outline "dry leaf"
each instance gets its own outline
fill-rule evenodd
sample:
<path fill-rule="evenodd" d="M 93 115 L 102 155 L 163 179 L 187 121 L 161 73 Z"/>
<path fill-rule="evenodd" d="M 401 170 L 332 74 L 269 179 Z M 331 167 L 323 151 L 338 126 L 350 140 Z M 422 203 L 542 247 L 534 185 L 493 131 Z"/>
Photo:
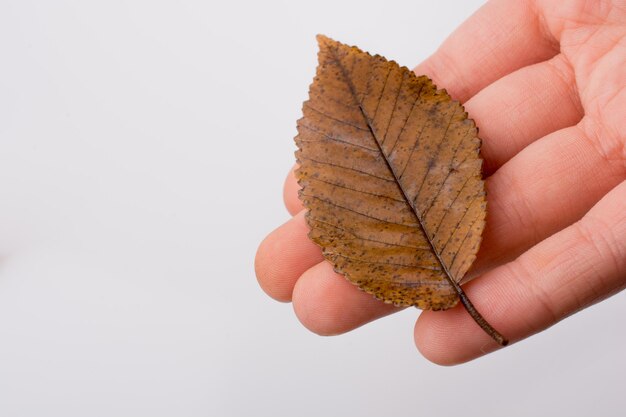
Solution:
<path fill-rule="evenodd" d="M 486 203 L 476 126 L 458 102 L 452 100 L 445 90 L 438 90 L 428 77 L 415 75 L 412 71 L 380 56 L 374 56 L 319 35 L 319 65 L 298 125 L 296 157 L 300 166 L 296 173 L 301 188 L 300 197 L 308 211 L 306 218 L 310 229 L 310 238 L 321 247 L 325 258 L 342 274 L 365 291 L 386 302 L 401 306 L 416 306 L 423 309 L 443 310 L 454 306 L 459 299 L 482 328 L 502 345 L 507 341 L 482 318 L 464 294 L 459 284 L 476 257 L 485 223 Z"/>

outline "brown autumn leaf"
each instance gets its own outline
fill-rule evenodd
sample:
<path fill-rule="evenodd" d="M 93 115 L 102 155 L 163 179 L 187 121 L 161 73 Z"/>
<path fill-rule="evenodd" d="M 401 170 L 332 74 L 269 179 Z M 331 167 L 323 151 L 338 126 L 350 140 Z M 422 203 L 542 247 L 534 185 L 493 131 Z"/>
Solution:
<path fill-rule="evenodd" d="M 453 307 L 460 300 L 478 324 L 500 344 L 507 344 L 506 340 L 482 318 L 465 295 L 459 284 L 475 259 L 485 222 L 486 202 L 476 126 L 458 102 L 451 99 L 445 90 L 439 90 L 428 77 L 415 75 L 412 71 L 378 55 L 374 56 L 320 35 L 317 73 L 309 91 L 309 100 L 303 104 L 303 116 L 297 123 L 297 177 L 301 188 L 300 197 L 308 212 L 306 217 L 312 240 L 321 247 L 325 258 L 332 263 L 335 269 L 363 290 L 386 302 L 401 306 L 416 306 L 423 309 L 442 310 Z"/>

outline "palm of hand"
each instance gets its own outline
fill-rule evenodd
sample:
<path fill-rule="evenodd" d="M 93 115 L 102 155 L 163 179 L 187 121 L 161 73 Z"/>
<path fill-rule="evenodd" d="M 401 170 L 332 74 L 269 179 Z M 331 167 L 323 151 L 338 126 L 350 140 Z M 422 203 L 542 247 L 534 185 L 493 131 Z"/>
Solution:
<path fill-rule="evenodd" d="M 522 2 L 515 0 L 497 0 L 486 4 L 448 39 L 436 53 L 414 70 L 419 74 L 427 74 L 459 100 L 481 128 L 487 180 L 489 213 L 483 243 L 473 272 L 483 276 L 465 286 L 466 292 L 493 326 L 515 341 L 544 329 L 576 311 L 613 294 L 626 286 L 626 72 L 626 9 L 616 1 Z M 294 217 L 271 234 L 260 246 L 255 265 L 259 282 L 269 295 L 283 301 L 293 301 L 295 312 L 305 326 L 320 334 L 340 334 L 397 310 L 357 290 L 323 261 L 320 250 L 308 240 L 294 177 L 290 174 L 285 185 L 285 204 Z M 424 312 L 415 324 L 415 342 L 422 353 L 434 362 L 450 364 L 466 361 L 497 348 L 462 309 L 457 308 L 441 313 Z"/>

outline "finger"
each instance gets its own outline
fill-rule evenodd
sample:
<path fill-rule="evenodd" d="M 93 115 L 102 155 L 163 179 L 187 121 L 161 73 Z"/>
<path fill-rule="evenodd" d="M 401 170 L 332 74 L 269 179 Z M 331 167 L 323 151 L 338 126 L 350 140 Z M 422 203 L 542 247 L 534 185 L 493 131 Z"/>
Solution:
<path fill-rule="evenodd" d="M 301 188 L 297 182 L 294 172 L 297 168 L 296 164 L 289 172 L 285 180 L 283 190 L 283 195 L 284 203 L 288 211 L 292 216 L 300 212 L 304 208 L 301 201 L 298 197 L 298 190 Z"/>
<path fill-rule="evenodd" d="M 468 295 L 494 327 L 513 340 L 519 340 L 545 329 L 568 316 L 623 289 L 626 285 L 626 182 L 622 182 L 599 202 L 583 219 L 537 245 L 513 262 L 495 269 L 465 287 Z M 497 348 L 494 342 L 475 324 L 468 314 L 457 307 L 445 312 L 426 312 L 419 317 L 415 329 L 415 341 L 419 350 L 431 361 L 448 365 L 468 361 Z"/>
<path fill-rule="evenodd" d="M 483 168 L 485 175 L 490 175 L 498 168 L 532 142 L 550 133 L 578 123 L 583 115 L 583 109 L 578 97 L 573 70 L 561 54 L 549 60 L 522 68 L 494 82 L 467 101 L 465 108 L 470 117 L 474 119 L 479 127 L 480 136 L 483 141 L 481 153 L 485 161 Z"/>
<path fill-rule="evenodd" d="M 508 162 L 487 180 L 488 215 L 481 248 L 473 269 L 475 273 L 487 270 L 497 265 L 510 261 L 538 242 L 578 220 L 604 195 L 626 177 L 623 161 L 608 159 L 600 152 L 594 140 L 586 136 L 581 128 L 574 126 L 553 133 L 533 143 Z"/>
<path fill-rule="evenodd" d="M 323 260 L 320 248 L 307 237 L 308 228 L 304 220 L 304 210 L 270 234 L 261 244 L 257 252 L 255 260 L 255 269 L 258 281 L 265 292 L 273 298 L 280 301 L 290 301 L 292 297 L 292 291 L 297 280 L 305 271 Z"/>
<path fill-rule="evenodd" d="M 330 263 L 324 261 L 314 266 L 305 272 L 296 283 L 293 294 L 293 305 L 295 313 L 304 326 L 316 333 L 322 335 L 334 335 L 346 332 L 379 318 L 400 310 L 400 308 L 382 302 L 376 299 L 371 295 L 361 291 L 341 275 L 336 273 Z"/>
<path fill-rule="evenodd" d="M 483 88 L 500 78 L 522 67 L 548 59 L 558 53 L 558 44 L 543 27 L 537 12 L 532 2 L 513 0 L 496 0 L 488 2 L 451 34 L 436 52 L 413 70 L 419 75 L 424 74 L 430 76 L 440 88 L 446 88 L 453 98 L 464 102 Z"/>

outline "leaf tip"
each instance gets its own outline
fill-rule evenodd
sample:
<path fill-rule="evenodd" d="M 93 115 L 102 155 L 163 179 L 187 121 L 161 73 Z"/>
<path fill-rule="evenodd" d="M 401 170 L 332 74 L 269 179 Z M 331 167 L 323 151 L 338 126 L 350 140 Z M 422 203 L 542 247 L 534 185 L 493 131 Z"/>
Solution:
<path fill-rule="evenodd" d="M 319 49 L 322 50 L 331 48 L 335 47 L 340 43 L 322 34 L 319 34 L 315 36 L 318 43 Z"/>
<path fill-rule="evenodd" d="M 321 34 L 317 34 L 316 37 L 317 42 L 320 44 L 326 43 L 331 41 L 331 39 L 325 35 Z"/>

